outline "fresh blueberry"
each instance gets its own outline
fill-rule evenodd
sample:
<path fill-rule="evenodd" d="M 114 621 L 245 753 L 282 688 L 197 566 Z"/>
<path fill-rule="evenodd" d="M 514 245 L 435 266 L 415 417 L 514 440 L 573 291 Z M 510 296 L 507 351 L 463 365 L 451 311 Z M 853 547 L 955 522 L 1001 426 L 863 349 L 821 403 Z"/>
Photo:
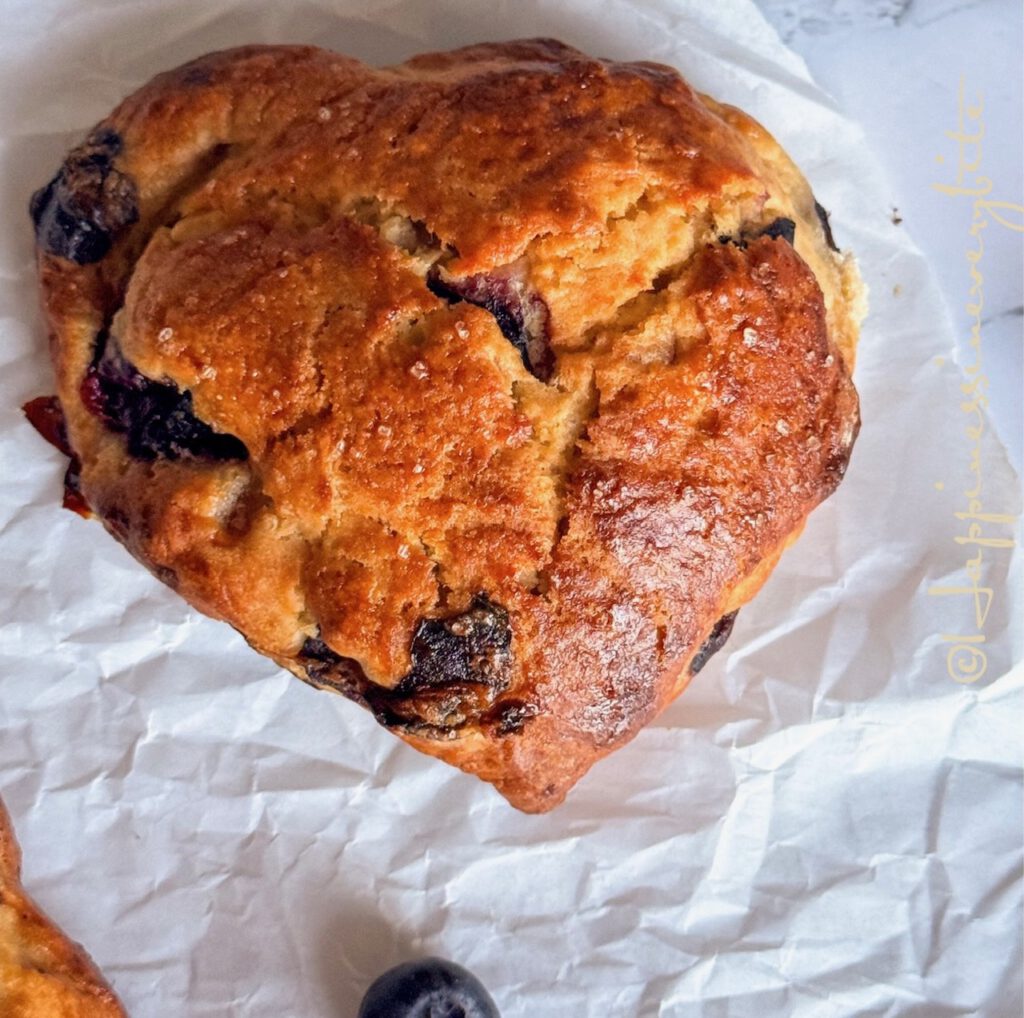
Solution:
<path fill-rule="evenodd" d="M 371 985 L 362 1002 L 357 1018 L 500 1018 L 498 1009 L 488 992 L 478 980 L 461 966 L 439 958 L 428 958 L 402 964 L 387 971 Z"/>

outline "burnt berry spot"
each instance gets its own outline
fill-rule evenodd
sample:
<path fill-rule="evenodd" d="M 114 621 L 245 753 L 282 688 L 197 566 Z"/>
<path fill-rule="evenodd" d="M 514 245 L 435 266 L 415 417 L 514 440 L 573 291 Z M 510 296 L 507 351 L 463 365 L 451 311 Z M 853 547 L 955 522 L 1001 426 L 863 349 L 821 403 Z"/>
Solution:
<path fill-rule="evenodd" d="M 484 594 L 478 594 L 473 599 L 468 611 L 450 618 L 421 620 L 414 634 L 411 647 L 412 669 L 399 683 L 398 692 L 413 693 L 432 688 L 464 683 L 482 685 L 496 690 L 504 689 L 508 682 L 511 662 L 511 627 L 507 611 L 493 602 Z"/>
<path fill-rule="evenodd" d="M 518 350 L 526 368 L 540 381 L 548 381 L 553 373 L 555 361 L 548 334 L 549 311 L 541 296 L 527 290 L 522 282 L 511 274 L 478 274 L 459 279 L 442 279 L 435 270 L 427 278 L 427 286 L 434 294 L 451 303 L 463 301 L 485 309 L 493 316 L 501 332 Z"/>
<path fill-rule="evenodd" d="M 486 720 L 492 723 L 498 735 L 505 736 L 519 733 L 525 726 L 528 720 L 537 714 L 538 710 L 535 704 L 515 699 L 499 701 L 490 712 Z"/>
<path fill-rule="evenodd" d="M 299 661 L 303 666 L 312 684 L 319 687 L 327 687 L 357 702 L 366 703 L 363 693 L 368 681 L 360 665 L 355 660 L 338 655 L 322 641 L 316 638 L 306 638 L 299 653 Z"/>
<path fill-rule="evenodd" d="M 99 128 L 81 145 L 71 151 L 55 177 L 31 197 L 30 211 L 39 245 L 47 252 L 80 264 L 87 264 L 101 260 L 125 229 L 139 219 L 137 190 L 133 180 L 114 166 L 114 159 L 122 149 L 121 137 L 110 128 Z"/>
<path fill-rule="evenodd" d="M 761 235 L 770 237 L 774 239 L 783 239 L 792 246 L 795 240 L 796 224 L 791 218 L 779 217 L 769 224 L 765 229 L 761 231 Z"/>
<path fill-rule="evenodd" d="M 829 212 L 815 199 L 814 204 L 815 212 L 822 227 L 828 247 L 838 253 L 839 249 L 834 239 L 829 220 Z"/>
<path fill-rule="evenodd" d="M 764 236 L 775 239 L 783 239 L 792 246 L 795 240 L 796 224 L 791 218 L 779 217 L 763 228 L 754 230 L 745 229 L 738 235 L 732 235 L 722 234 L 718 235 L 718 242 L 723 245 L 731 244 L 741 249 L 746 249 L 749 241 Z"/>
<path fill-rule="evenodd" d="M 425 738 L 452 739 L 469 724 L 492 725 L 503 735 L 517 731 L 537 712 L 532 705 L 513 700 L 497 703 L 497 699 L 507 688 L 511 678 L 511 629 L 508 612 L 479 593 L 465 613 L 442 619 L 422 619 L 415 630 L 411 646 L 412 669 L 391 689 L 370 681 L 357 661 L 338 654 L 319 638 L 306 638 L 297 658 L 313 685 L 330 688 L 370 708 L 381 725 Z"/>
<path fill-rule="evenodd" d="M 508 613 L 484 594 L 477 594 L 466 612 L 444 619 L 422 619 L 414 634 L 411 646 L 412 669 L 391 691 L 375 688 L 368 692 L 367 699 L 381 724 L 430 738 L 452 738 L 466 725 L 486 721 L 497 698 L 509 685 L 512 670 L 511 629 Z"/>
<path fill-rule="evenodd" d="M 715 624 L 710 634 L 693 657 L 689 669 L 691 676 L 695 675 L 706 665 L 708 661 L 727 641 L 732 631 L 736 616 L 738 612 L 734 611 L 721 617 Z"/>
<path fill-rule="evenodd" d="M 188 457 L 222 460 L 246 459 L 248 455 L 244 445 L 234 436 L 218 432 L 195 416 L 191 394 L 144 376 L 124 358 L 114 341 L 101 335 L 97 349 L 97 358 L 82 381 L 81 396 L 83 403 L 90 412 L 104 420 L 111 429 L 126 435 L 129 454 L 146 461 L 161 457 L 173 460 Z"/>
<path fill-rule="evenodd" d="M 333 651 L 321 640 L 317 638 L 306 638 L 303 643 L 300 653 L 300 657 L 309 658 L 316 662 L 322 663 L 327 662 L 331 662 L 337 659 L 338 655 Z"/>

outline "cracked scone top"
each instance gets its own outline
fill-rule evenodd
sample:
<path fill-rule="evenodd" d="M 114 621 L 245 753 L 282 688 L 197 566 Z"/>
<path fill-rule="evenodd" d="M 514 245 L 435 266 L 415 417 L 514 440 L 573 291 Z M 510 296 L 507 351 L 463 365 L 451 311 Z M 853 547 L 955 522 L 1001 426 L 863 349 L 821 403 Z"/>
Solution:
<path fill-rule="evenodd" d="M 728 634 L 734 612 L 757 591 L 810 512 L 841 480 L 859 421 L 850 374 L 863 298 L 853 261 L 835 251 L 825 214 L 780 146 L 747 115 L 698 94 L 666 66 L 599 61 L 554 41 L 533 40 L 430 54 L 381 70 L 314 47 L 251 47 L 210 55 L 152 80 L 102 121 L 33 200 L 44 308 L 49 323 L 68 450 L 69 487 L 142 562 L 204 612 L 233 624 L 257 648 L 305 680 L 357 700 L 407 743 L 486 779 L 521 810 L 554 807 L 593 762 L 625 742 L 677 695 Z"/>

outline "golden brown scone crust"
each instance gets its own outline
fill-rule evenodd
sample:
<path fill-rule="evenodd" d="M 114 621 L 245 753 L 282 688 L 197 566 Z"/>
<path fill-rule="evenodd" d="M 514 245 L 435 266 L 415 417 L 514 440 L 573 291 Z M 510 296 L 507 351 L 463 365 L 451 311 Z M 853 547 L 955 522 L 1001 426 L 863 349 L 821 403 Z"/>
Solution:
<path fill-rule="evenodd" d="M 200 609 L 233 624 L 253 645 L 308 681 L 351 695 L 412 745 L 488 780 L 521 810 L 549 810 L 597 759 L 624 743 L 673 698 L 728 632 L 728 616 L 755 593 L 813 508 L 840 482 L 858 425 L 857 397 L 849 379 L 863 301 L 854 262 L 830 248 L 827 223 L 798 170 L 759 124 L 698 94 L 668 67 L 598 61 L 552 40 L 529 40 L 426 55 L 384 70 L 311 47 L 251 47 L 208 56 L 152 80 L 104 120 L 35 203 L 43 296 L 70 445 L 80 462 L 80 488 L 100 519 L 137 557 Z M 165 424 L 125 408 L 150 379 L 188 394 L 184 446 Z"/>
<path fill-rule="evenodd" d="M 0 1014 L 5 1018 L 125 1018 L 125 1013 L 101 975 L 81 946 L 70 941 L 27 897 L 20 885 L 20 854 L 6 809 L 0 800 Z"/>

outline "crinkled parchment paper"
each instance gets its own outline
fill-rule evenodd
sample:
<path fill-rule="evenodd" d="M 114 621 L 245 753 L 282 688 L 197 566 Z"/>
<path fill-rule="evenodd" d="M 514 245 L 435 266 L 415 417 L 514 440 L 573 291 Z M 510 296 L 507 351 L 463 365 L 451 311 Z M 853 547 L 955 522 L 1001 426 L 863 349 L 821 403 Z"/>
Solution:
<path fill-rule="evenodd" d="M 1019 563 L 1005 542 L 1013 527 L 971 517 L 1017 513 L 1017 482 L 991 434 L 974 435 L 951 354 L 954 338 L 927 264 L 890 220 L 886 193 L 864 136 L 810 80 L 749 2 L 358 2 L 316 3 L 21 0 L 4 3 L 0 56 L 3 220 L 0 260 L 0 662 L 0 783 L 25 849 L 26 884 L 94 955 L 134 1016 L 352 1017 L 364 987 L 384 968 L 419 952 L 450 955 L 481 975 L 509 1018 L 532 1016 L 1015 1016 L 1020 1014 L 1021 707 Z M 36 310 L 26 202 L 76 138 L 151 74 L 209 50 L 248 41 L 316 42 L 377 63 L 478 40 L 552 34 L 597 54 L 670 62 L 702 89 L 758 116 L 799 160 L 832 217 L 838 241 L 858 253 L 873 295 L 856 373 L 865 421 L 847 478 L 756 600 L 742 611 L 730 643 L 679 701 L 628 747 L 595 768 L 553 815 L 518 815 L 487 787 L 403 746 L 352 704 L 305 687 L 250 651 L 230 629 L 202 618 L 144 572 L 96 525 L 58 508 L 63 461 L 21 419 L 19 404 L 51 389 L 43 330 Z"/>

